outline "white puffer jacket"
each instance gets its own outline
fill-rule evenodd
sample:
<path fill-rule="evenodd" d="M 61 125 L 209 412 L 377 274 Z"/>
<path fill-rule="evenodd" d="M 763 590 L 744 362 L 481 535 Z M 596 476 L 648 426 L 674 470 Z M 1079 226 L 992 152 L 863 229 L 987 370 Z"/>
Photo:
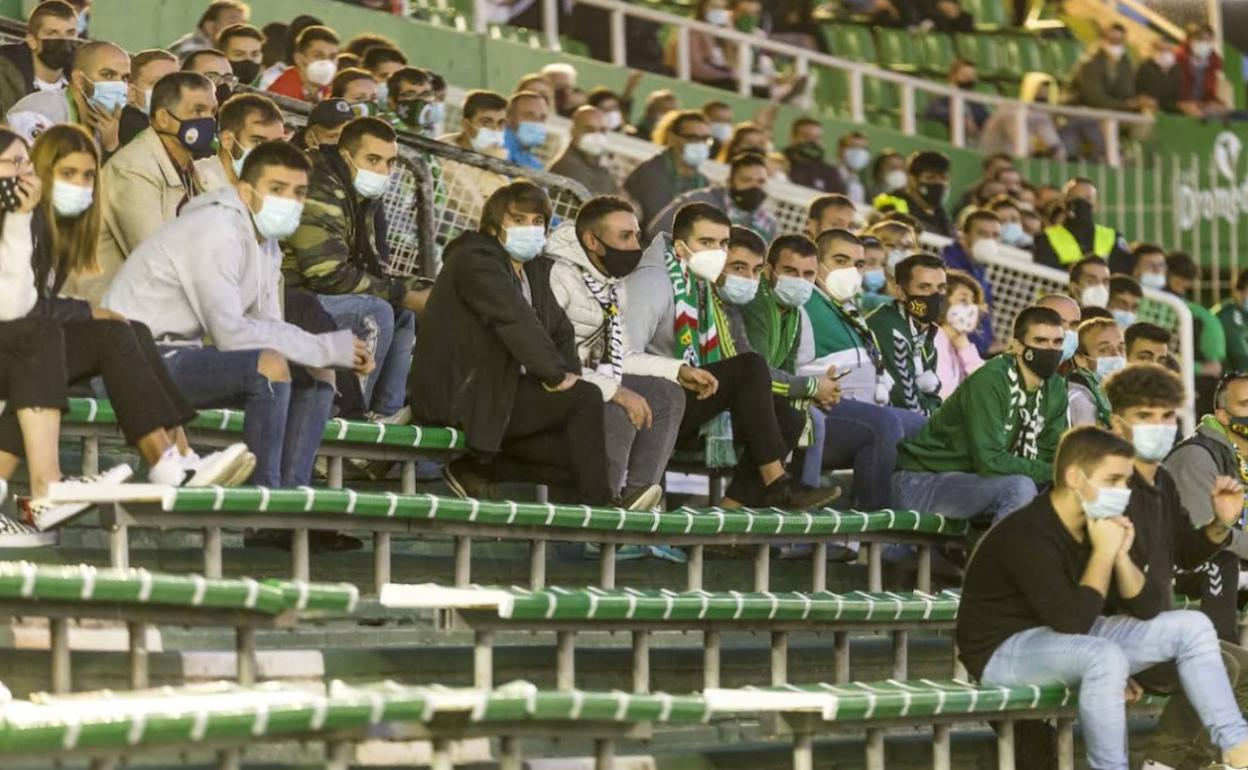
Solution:
<path fill-rule="evenodd" d="M 552 292 L 573 326 L 584 379 L 593 383 L 601 390 L 605 401 L 611 401 L 621 384 L 609 375 L 600 373 L 595 367 L 605 357 L 606 333 L 606 314 L 585 285 L 581 276 L 581 270 L 587 271 L 598 280 L 608 284 L 616 282 L 598 271 L 588 257 L 576 236 L 574 222 L 569 221 L 562 224 L 551 233 L 544 253 L 556 262 L 550 274 Z"/>

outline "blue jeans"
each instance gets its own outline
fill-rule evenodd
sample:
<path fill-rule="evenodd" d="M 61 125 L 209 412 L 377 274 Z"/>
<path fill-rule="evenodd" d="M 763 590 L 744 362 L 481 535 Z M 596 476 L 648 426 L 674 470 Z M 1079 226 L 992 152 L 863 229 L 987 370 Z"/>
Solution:
<path fill-rule="evenodd" d="M 1217 747 L 1226 750 L 1248 740 L 1248 728 L 1235 700 L 1213 626 L 1206 616 L 1197 611 L 1167 611 L 1148 621 L 1121 615 L 1098 618 L 1087 635 L 1063 634 L 1042 626 L 1012 635 L 992 654 L 981 679 L 985 685 L 1015 686 L 1061 684 L 1079 688 L 1079 712 L 1089 767 L 1095 770 L 1128 770 L 1125 688 L 1129 677 L 1157 664 L 1174 661 L 1184 691 Z"/>
<path fill-rule="evenodd" d="M 330 384 L 305 376 L 292 376 L 292 382 L 272 382 L 257 370 L 262 350 L 221 351 L 212 347 L 165 347 L 161 348 L 170 375 L 189 401 L 197 408 L 218 407 L 242 408 L 244 415 L 243 440 L 258 460 L 250 483 L 271 488 L 293 487 L 310 484 L 319 443 L 331 412 L 334 390 Z"/>
<path fill-rule="evenodd" d="M 405 402 L 407 378 L 411 367 L 416 330 L 416 317 L 410 310 L 397 310 L 382 298 L 366 294 L 346 294 L 342 295 L 317 295 L 322 307 L 329 313 L 340 328 L 351 329 L 357 337 L 370 344 L 377 365 L 364 384 L 364 399 L 368 409 L 380 415 L 391 415 L 400 410 Z"/>
<path fill-rule="evenodd" d="M 811 443 L 806 452 L 800 479 L 807 486 L 818 486 L 823 469 L 853 469 L 854 487 L 854 505 L 863 510 L 878 510 L 891 507 L 892 474 L 896 464 L 896 447 L 899 442 L 918 433 L 926 422 L 926 418 L 920 414 L 892 407 L 846 399 L 825 411 L 812 406 L 810 410 L 813 432 Z"/>
<path fill-rule="evenodd" d="M 991 514 L 994 522 L 1022 507 L 1035 498 L 1038 492 L 1035 482 L 1028 477 L 1020 475 L 1002 476 L 982 476 L 974 473 L 952 472 L 931 473 L 898 470 L 892 477 L 893 504 L 896 508 L 928 513 L 938 513 L 950 518 L 965 519 Z"/>

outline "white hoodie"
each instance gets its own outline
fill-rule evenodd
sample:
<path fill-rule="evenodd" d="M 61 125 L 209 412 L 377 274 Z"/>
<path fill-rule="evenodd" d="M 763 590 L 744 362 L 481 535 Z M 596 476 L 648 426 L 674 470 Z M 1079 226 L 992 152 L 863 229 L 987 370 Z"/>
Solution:
<path fill-rule="evenodd" d="M 103 306 L 148 325 L 157 340 L 197 344 L 210 344 L 223 351 L 272 349 L 296 364 L 314 367 L 351 367 L 354 356 L 352 331 L 346 330 L 314 335 L 283 321 L 280 284 L 281 252 L 276 241 L 258 242 L 251 214 L 232 186 L 191 198 L 179 215 L 138 246 L 126 259 L 103 300 Z"/>
<path fill-rule="evenodd" d="M 9 321 L 25 317 L 36 304 L 38 297 L 36 290 L 32 259 L 33 254 L 32 217 L 30 213 L 9 212 L 4 215 L 3 228 L 0 232 L 0 321 Z"/>

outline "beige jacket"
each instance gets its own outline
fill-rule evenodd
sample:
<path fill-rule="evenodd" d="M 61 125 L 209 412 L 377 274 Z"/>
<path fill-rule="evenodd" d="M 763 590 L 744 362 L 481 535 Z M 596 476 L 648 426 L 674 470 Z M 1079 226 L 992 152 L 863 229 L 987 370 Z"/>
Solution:
<path fill-rule="evenodd" d="M 179 204 L 188 196 L 178 171 L 156 132 L 149 127 L 121 149 L 104 165 L 101 177 L 101 228 L 98 252 L 100 272 L 87 276 L 75 276 L 68 282 L 65 293 L 88 300 L 94 306 L 98 306 L 110 283 L 128 255 L 166 223 L 176 218 Z M 200 192 L 203 188 L 202 184 L 195 184 Z"/>
<path fill-rule="evenodd" d="M 440 217 L 439 232 L 445 232 L 452 238 L 465 231 L 474 231 L 478 228 L 484 204 L 495 191 L 509 182 L 507 177 L 480 167 L 447 160 L 442 163 L 442 182 L 445 192 L 445 207 Z M 458 146 L 457 140 L 460 134 L 449 134 L 439 137 L 439 141 Z M 488 153 L 501 159 L 505 157 L 505 150 L 500 149 Z"/>

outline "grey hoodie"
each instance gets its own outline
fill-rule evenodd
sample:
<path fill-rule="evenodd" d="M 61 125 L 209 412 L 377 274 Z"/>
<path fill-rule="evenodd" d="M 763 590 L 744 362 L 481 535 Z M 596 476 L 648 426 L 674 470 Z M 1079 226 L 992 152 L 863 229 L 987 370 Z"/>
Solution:
<path fill-rule="evenodd" d="M 675 334 L 675 299 L 664 256 L 669 244 L 669 235 L 659 233 L 645 249 L 640 265 L 623 281 L 624 293 L 621 301 L 626 353 L 624 364 L 624 373 L 645 376 L 658 376 L 678 383 L 678 373 L 684 362 L 677 354 Z"/>
<path fill-rule="evenodd" d="M 103 299 L 103 306 L 148 325 L 157 341 L 189 344 L 210 344 L 223 351 L 272 349 L 296 364 L 315 367 L 350 367 L 353 362 L 353 335 L 349 329 L 325 334 L 310 334 L 282 320 L 280 274 L 282 255 L 276 241 L 258 241 L 250 213 L 232 185 L 190 199 L 177 218 L 163 226 L 129 255 Z"/>

